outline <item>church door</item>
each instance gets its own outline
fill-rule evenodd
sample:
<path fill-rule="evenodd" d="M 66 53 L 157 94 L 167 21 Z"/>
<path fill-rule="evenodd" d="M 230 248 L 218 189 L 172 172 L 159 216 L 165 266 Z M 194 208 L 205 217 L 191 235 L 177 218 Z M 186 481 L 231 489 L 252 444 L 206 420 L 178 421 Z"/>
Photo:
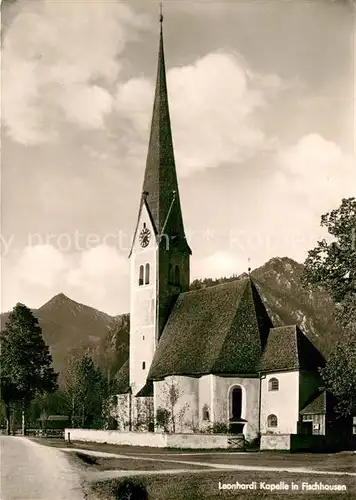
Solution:
<path fill-rule="evenodd" d="M 245 423 L 243 418 L 242 420 L 242 391 L 241 387 L 234 387 L 231 392 L 231 403 L 230 424 L 229 428 L 230 432 L 234 434 L 238 434 L 242 433 Z"/>
<path fill-rule="evenodd" d="M 237 421 L 241 420 L 242 406 L 242 389 L 239 387 L 235 387 L 232 391 L 232 411 L 231 420 L 233 421 Z"/>

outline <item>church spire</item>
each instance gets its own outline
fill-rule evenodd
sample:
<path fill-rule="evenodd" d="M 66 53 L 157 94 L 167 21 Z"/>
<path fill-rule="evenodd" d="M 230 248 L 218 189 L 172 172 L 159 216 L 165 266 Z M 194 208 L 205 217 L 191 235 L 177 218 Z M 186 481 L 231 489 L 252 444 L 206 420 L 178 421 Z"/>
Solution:
<path fill-rule="evenodd" d="M 163 16 L 162 5 L 162 0 L 160 3 L 160 17 L 159 19 L 162 27 L 163 20 Z"/>
<path fill-rule="evenodd" d="M 175 163 L 173 143 L 169 110 L 165 63 L 163 37 L 163 26 L 162 3 L 160 9 L 160 29 L 158 59 L 157 75 L 150 134 L 143 189 L 146 194 L 145 201 L 149 210 L 158 235 L 168 228 L 184 240 L 184 233 Z"/>

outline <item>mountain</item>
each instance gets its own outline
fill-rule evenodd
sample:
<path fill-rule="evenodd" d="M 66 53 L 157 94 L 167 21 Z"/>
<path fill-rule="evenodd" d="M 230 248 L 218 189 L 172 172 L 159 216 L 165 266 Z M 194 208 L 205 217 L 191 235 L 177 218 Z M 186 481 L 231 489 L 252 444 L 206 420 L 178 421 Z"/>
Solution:
<path fill-rule="evenodd" d="M 296 324 L 323 354 L 327 357 L 332 347 L 342 334 L 340 326 L 336 323 L 334 318 L 335 306 L 328 294 L 320 286 L 315 290 L 303 287 L 301 280 L 304 265 L 286 257 L 281 258 L 277 257 L 270 260 L 265 264 L 251 272 L 251 276 L 257 287 L 274 326 L 291 325 Z M 244 273 L 239 276 L 233 276 L 229 278 L 194 280 L 191 285 L 191 289 L 197 289 L 214 285 L 235 279 L 245 278 L 248 274 Z"/>
<path fill-rule="evenodd" d="M 320 287 L 313 291 L 309 288 L 305 288 L 301 283 L 301 277 L 304 266 L 291 259 L 286 258 L 274 258 L 252 272 L 251 275 L 261 295 L 274 326 L 290 325 L 295 324 L 299 327 L 322 353 L 326 358 L 335 343 L 342 335 L 342 330 L 339 324 L 334 320 L 335 306 L 329 295 Z"/>
<path fill-rule="evenodd" d="M 44 339 L 51 348 L 55 369 L 63 373 L 68 355 L 72 349 L 89 350 L 100 366 L 114 375 L 128 358 L 129 328 L 129 314 L 113 316 L 74 301 L 62 294 L 58 294 L 38 309 L 32 310 L 42 328 Z M 304 288 L 301 283 L 303 265 L 286 258 L 274 258 L 255 270 L 251 274 L 272 321 L 275 326 L 297 324 L 323 354 L 327 356 L 335 342 L 342 334 L 340 327 L 333 318 L 335 307 L 329 296 L 320 288 L 314 291 Z M 229 278 L 197 280 L 191 283 L 191 290 L 246 277 L 246 273 Z M 2 329 L 9 313 L 0 316 Z"/>
<path fill-rule="evenodd" d="M 120 332 L 123 327 L 123 318 L 119 316 L 114 317 L 90 307 L 77 302 L 60 293 L 56 295 L 41 307 L 32 311 L 37 318 L 42 329 L 44 339 L 51 349 L 55 369 L 61 373 L 65 371 L 68 356 L 72 350 L 90 351 L 101 365 L 105 364 L 106 354 L 110 352 L 109 346 L 115 337 L 115 350 L 120 354 Z M 8 317 L 9 313 L 1 314 L 1 329 L 3 329 Z M 128 341 L 128 328 L 126 327 L 127 332 L 123 334 L 123 342 L 125 346 Z M 128 315 L 123 315 L 126 319 Z"/>

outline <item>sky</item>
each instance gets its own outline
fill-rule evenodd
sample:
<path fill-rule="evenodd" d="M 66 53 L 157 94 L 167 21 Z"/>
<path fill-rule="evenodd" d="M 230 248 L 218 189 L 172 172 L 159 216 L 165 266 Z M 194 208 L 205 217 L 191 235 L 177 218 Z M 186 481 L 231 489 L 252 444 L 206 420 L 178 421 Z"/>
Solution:
<path fill-rule="evenodd" d="M 307 253 L 326 234 L 320 226 L 321 215 L 339 206 L 343 197 L 356 196 L 356 173 L 354 153 L 354 117 L 355 11 L 351 1 L 256 0 L 227 2 L 168 0 L 164 2 L 164 39 L 172 128 L 183 215 L 189 244 L 192 249 L 191 278 L 231 276 L 262 265 L 271 258 L 287 256 L 303 263 Z M 90 1 L 3 0 L 2 11 L 1 222 L 1 310 L 10 310 L 18 301 L 37 308 L 59 293 L 113 315 L 129 311 L 129 249 L 138 211 L 146 157 L 158 52 L 159 2 L 100 0 Z"/>

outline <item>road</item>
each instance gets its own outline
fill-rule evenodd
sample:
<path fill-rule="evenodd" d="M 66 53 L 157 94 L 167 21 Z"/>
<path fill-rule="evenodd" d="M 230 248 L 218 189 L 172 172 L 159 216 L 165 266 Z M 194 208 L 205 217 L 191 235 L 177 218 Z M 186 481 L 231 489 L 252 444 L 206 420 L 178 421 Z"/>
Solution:
<path fill-rule="evenodd" d="M 57 449 L 44 446 L 22 437 L 14 437 L 0 436 L 1 458 L 1 482 L 0 486 L 1 500 L 84 500 L 80 479 L 73 467 L 63 453 Z"/>

